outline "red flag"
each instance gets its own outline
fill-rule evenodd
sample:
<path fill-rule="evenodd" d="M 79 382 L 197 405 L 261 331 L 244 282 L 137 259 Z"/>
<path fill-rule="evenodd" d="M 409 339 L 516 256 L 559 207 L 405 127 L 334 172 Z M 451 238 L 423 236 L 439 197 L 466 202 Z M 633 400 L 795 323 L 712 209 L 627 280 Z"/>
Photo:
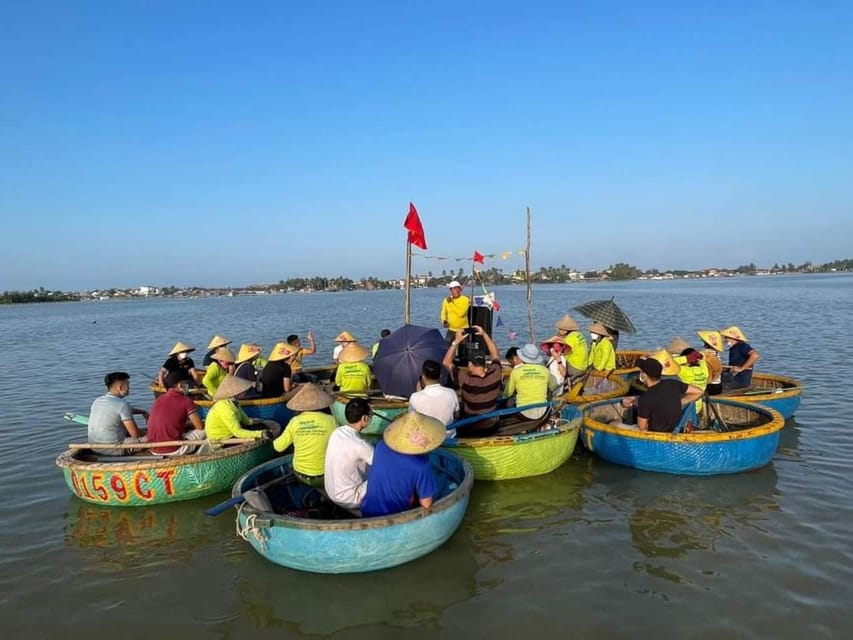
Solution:
<path fill-rule="evenodd" d="M 404 223 L 404 228 L 408 230 L 408 242 L 418 247 L 423 250 L 427 250 L 427 246 L 423 227 L 414 204 L 410 202 L 409 210 Z"/>
<path fill-rule="evenodd" d="M 476 263 L 484 264 L 484 255 L 480 254 L 479 252 L 475 250 L 473 256 L 473 262 Z"/>

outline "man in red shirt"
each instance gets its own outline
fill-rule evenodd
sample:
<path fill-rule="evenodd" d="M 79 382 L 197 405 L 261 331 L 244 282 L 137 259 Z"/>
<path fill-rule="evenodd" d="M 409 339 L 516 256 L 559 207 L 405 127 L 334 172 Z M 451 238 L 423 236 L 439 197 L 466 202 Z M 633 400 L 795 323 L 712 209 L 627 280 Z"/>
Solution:
<path fill-rule="evenodd" d="M 181 372 L 169 372 L 164 378 L 164 385 L 167 389 L 166 393 L 155 400 L 151 408 L 148 423 L 148 442 L 152 443 L 182 440 L 203 440 L 206 436 L 203 423 L 198 413 L 198 409 L 191 399 L 184 394 L 182 388 L 182 377 Z M 152 452 L 159 455 L 184 455 L 193 451 L 197 445 L 188 444 L 178 447 L 152 448 Z M 188 420 L 192 426 L 192 430 L 186 431 Z"/>

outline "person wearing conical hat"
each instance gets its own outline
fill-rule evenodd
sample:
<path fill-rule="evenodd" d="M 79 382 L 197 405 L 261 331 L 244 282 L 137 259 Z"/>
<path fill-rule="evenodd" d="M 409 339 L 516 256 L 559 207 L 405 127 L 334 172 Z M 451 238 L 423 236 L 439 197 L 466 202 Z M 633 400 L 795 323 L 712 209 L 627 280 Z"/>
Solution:
<path fill-rule="evenodd" d="M 214 403 L 205 420 L 205 429 L 207 436 L 211 441 L 222 440 L 230 438 L 251 438 L 258 439 L 264 437 L 265 433 L 263 429 L 246 428 L 259 425 L 247 416 L 236 401 L 254 387 L 250 381 L 226 373 L 213 395 Z"/>
<path fill-rule="evenodd" d="M 236 357 L 234 375 L 256 384 L 258 379 L 258 375 L 256 367 L 256 360 L 260 357 L 262 352 L 260 346 L 253 344 L 242 344 Z"/>
<path fill-rule="evenodd" d="M 293 389 L 292 370 L 289 360 L 295 352 L 294 348 L 286 342 L 279 342 L 273 348 L 270 354 L 268 362 L 261 374 L 261 383 L 262 397 L 267 398 L 280 397 Z"/>
<path fill-rule="evenodd" d="M 703 343 L 702 355 L 709 368 L 709 379 L 706 389 L 707 395 L 712 396 L 722 394 L 722 365 L 719 356 L 724 350 L 724 340 L 719 331 L 711 330 L 700 330 L 696 332 Z"/>
<path fill-rule="evenodd" d="M 445 425 L 439 420 L 417 412 L 407 412 L 396 419 L 385 429 L 382 440 L 376 445 L 361 512 L 366 517 L 376 517 L 398 513 L 419 507 L 429 510 L 439 495 L 428 454 L 440 446 L 446 437 Z"/>
<path fill-rule="evenodd" d="M 622 406 L 635 408 L 637 428 L 642 431 L 649 431 L 671 433 L 680 421 L 684 407 L 699 399 L 702 394 L 701 390 L 673 377 L 663 377 L 677 375 L 679 367 L 670 354 L 663 349 L 639 360 L 638 365 L 640 369 L 640 382 L 646 386 L 647 390 L 639 396 L 622 398 Z"/>
<path fill-rule="evenodd" d="M 224 379 L 226 375 L 233 372 L 234 364 L 236 359 L 232 351 L 227 347 L 220 347 L 213 354 L 210 365 L 208 367 L 202 380 L 202 384 L 205 388 L 211 397 L 215 394 L 217 389 Z"/>
<path fill-rule="evenodd" d="M 368 355 L 367 350 L 356 342 L 350 341 L 340 353 L 338 366 L 334 378 L 335 384 L 342 394 L 349 395 L 367 394 L 372 384 L 372 372 L 370 367 L 365 361 Z"/>
<path fill-rule="evenodd" d="M 615 350 L 612 337 L 608 329 L 602 323 L 596 322 L 589 326 L 588 330 L 590 334 L 592 343 L 589 353 L 589 357 L 588 364 L 590 368 L 590 373 L 603 378 L 608 378 L 612 374 L 616 367 L 616 359 Z"/>
<path fill-rule="evenodd" d="M 194 361 L 188 355 L 196 349 L 182 342 L 177 342 L 168 355 L 167 359 L 161 367 L 158 373 L 158 377 L 157 381 L 160 386 L 164 386 L 165 376 L 171 372 L 178 372 L 182 377 L 182 381 L 191 381 L 194 385 L 198 383 L 200 377 L 198 372 L 195 368 Z"/>
<path fill-rule="evenodd" d="M 703 354 L 693 348 L 678 335 L 670 344 L 667 349 L 679 367 L 678 378 L 687 384 L 700 389 L 704 396 L 710 377 L 710 369 L 708 364 L 705 360 Z M 704 404 L 700 398 L 696 403 L 696 412 L 701 413 Z"/>
<path fill-rule="evenodd" d="M 589 350 L 586 339 L 579 325 L 570 315 L 566 314 L 558 320 L 555 326 L 557 330 L 557 336 L 561 336 L 564 342 L 563 353 L 567 367 L 568 387 L 586 378 L 589 365 Z"/>
<path fill-rule="evenodd" d="M 282 452 L 292 445 L 294 450 L 292 463 L 294 472 L 298 479 L 310 487 L 324 487 L 325 459 L 329 439 L 337 424 L 329 409 L 334 402 L 334 398 L 316 384 L 305 382 L 287 403 L 288 408 L 299 413 L 290 420 L 283 433 L 272 442 L 276 451 Z"/>
<path fill-rule="evenodd" d="M 563 352 L 566 345 L 563 337 L 556 335 L 541 343 L 540 347 L 545 355 L 545 366 L 549 371 L 557 387 L 563 390 L 567 379 L 568 372 L 566 359 Z"/>
<path fill-rule="evenodd" d="M 332 358 L 333 362 L 337 364 L 339 361 L 340 355 L 346 346 L 357 341 L 357 339 L 350 332 L 345 330 L 340 333 L 335 339 L 335 342 L 338 343 L 333 350 L 333 354 Z"/>
<path fill-rule="evenodd" d="M 741 329 L 737 326 L 732 326 L 720 331 L 729 350 L 729 370 L 723 373 L 722 382 L 725 389 L 736 389 L 750 387 L 753 369 L 754 364 L 760 359 L 759 353 L 747 342 L 747 338 Z"/>
<path fill-rule="evenodd" d="M 517 352 L 522 364 L 513 368 L 510 374 L 504 393 L 504 397 L 509 400 L 515 395 L 515 406 L 519 407 L 547 402 L 554 393 L 558 391 L 556 384 L 548 370 L 542 363 L 542 354 L 537 346 L 531 343 L 527 343 Z M 531 408 L 520 412 L 524 417 L 534 420 L 544 417 L 548 407 Z"/>
<path fill-rule="evenodd" d="M 213 355 L 219 348 L 226 347 L 231 344 L 232 340 L 220 335 L 215 335 L 208 344 L 207 348 L 208 350 L 205 355 L 203 361 L 203 366 L 208 367 L 211 363 L 213 359 Z"/>
<path fill-rule="evenodd" d="M 448 285 L 449 293 L 447 297 L 443 299 L 440 314 L 440 320 L 443 327 L 447 329 L 446 336 L 447 342 L 452 342 L 456 336 L 456 332 L 469 327 L 469 323 L 468 314 L 470 305 L 470 301 L 468 297 L 462 294 L 462 284 L 456 280 L 452 280 Z"/>

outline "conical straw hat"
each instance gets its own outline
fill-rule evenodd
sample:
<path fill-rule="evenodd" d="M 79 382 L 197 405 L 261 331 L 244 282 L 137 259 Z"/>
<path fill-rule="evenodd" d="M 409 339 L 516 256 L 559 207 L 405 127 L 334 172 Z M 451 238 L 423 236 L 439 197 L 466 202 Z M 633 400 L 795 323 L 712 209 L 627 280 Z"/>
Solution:
<path fill-rule="evenodd" d="M 242 344 L 239 351 L 236 359 L 236 363 L 242 363 L 253 359 L 261 354 L 261 349 L 257 345 L 251 344 Z"/>
<path fill-rule="evenodd" d="M 227 345 L 231 343 L 232 341 L 225 337 L 219 335 L 215 335 L 211 340 L 207 348 L 209 350 L 216 349 Z"/>
<path fill-rule="evenodd" d="M 683 339 L 679 336 L 676 336 L 665 350 L 674 355 L 680 355 L 686 349 L 690 348 L 690 345 Z"/>
<path fill-rule="evenodd" d="M 440 420 L 415 411 L 404 414 L 393 421 L 384 431 L 383 438 L 388 447 L 399 453 L 413 455 L 427 453 L 439 447 L 446 437 L 446 427 Z"/>
<path fill-rule="evenodd" d="M 221 347 L 212 354 L 211 358 L 218 361 L 222 361 L 230 363 L 234 363 L 235 359 L 234 355 L 232 351 L 226 347 Z"/>
<path fill-rule="evenodd" d="M 566 314 L 559 319 L 555 325 L 555 329 L 566 331 L 568 332 L 573 331 L 579 331 L 580 327 L 578 324 L 570 315 Z"/>
<path fill-rule="evenodd" d="M 349 342 L 342 350 L 338 358 L 339 362 L 346 363 L 360 362 L 366 359 L 368 352 L 365 348 L 356 342 Z"/>
<path fill-rule="evenodd" d="M 356 338 L 348 331 L 342 331 L 335 339 L 336 342 L 355 342 Z"/>
<path fill-rule="evenodd" d="M 270 361 L 278 361 L 287 359 L 296 353 L 296 349 L 284 342 L 278 342 L 273 348 L 268 359 Z"/>
<path fill-rule="evenodd" d="M 168 355 L 175 355 L 179 353 L 195 351 L 195 348 L 188 345 L 182 342 L 177 342 L 173 348 Z"/>
<path fill-rule="evenodd" d="M 733 339 L 742 342 L 748 342 L 747 338 L 739 327 L 734 325 L 720 331 L 721 335 L 725 338 Z"/>
<path fill-rule="evenodd" d="M 566 344 L 565 341 L 565 337 L 557 335 L 555 335 L 540 343 L 540 347 L 543 349 L 547 349 L 551 344 L 557 344 L 562 346 Z"/>
<path fill-rule="evenodd" d="M 250 389 L 254 386 L 252 382 L 238 377 L 231 374 L 227 374 L 213 396 L 213 400 L 216 401 L 232 398 Z"/>
<path fill-rule="evenodd" d="M 718 352 L 724 352 L 724 343 L 722 335 L 719 331 L 709 330 L 703 331 L 701 330 L 696 332 L 702 341 L 713 349 Z"/>
<path fill-rule="evenodd" d="M 334 398 L 319 386 L 313 383 L 307 383 L 302 385 L 295 395 L 288 401 L 286 407 L 294 411 L 313 411 L 330 407 L 334 402 Z"/>
<path fill-rule="evenodd" d="M 611 336 L 609 331 L 602 323 L 596 322 L 589 326 L 588 330 L 590 333 L 594 333 L 603 336 Z"/>
<path fill-rule="evenodd" d="M 650 354 L 647 357 L 657 360 L 662 365 L 662 375 L 667 376 L 677 375 L 680 370 L 680 366 L 675 361 L 670 353 L 663 349 Z"/>

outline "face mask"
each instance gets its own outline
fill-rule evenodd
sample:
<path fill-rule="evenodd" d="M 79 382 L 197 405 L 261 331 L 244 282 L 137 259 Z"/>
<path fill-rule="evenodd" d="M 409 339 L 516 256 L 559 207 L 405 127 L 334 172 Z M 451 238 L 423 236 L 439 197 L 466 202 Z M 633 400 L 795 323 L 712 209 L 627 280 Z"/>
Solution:
<path fill-rule="evenodd" d="M 638 378 L 638 381 L 643 385 L 648 386 L 647 384 L 647 380 L 644 375 L 644 374 L 641 373 Z"/>
<path fill-rule="evenodd" d="M 188 356 L 188 354 L 184 352 L 183 353 L 179 353 L 177 356 L 178 360 L 181 361 L 185 360 Z"/>
<path fill-rule="evenodd" d="M 597 342 L 602 337 L 597 334 L 590 334 L 592 342 Z"/>
<path fill-rule="evenodd" d="M 726 340 L 725 345 L 728 349 L 729 348 L 733 347 L 736 343 L 735 341 L 731 340 Z"/>

